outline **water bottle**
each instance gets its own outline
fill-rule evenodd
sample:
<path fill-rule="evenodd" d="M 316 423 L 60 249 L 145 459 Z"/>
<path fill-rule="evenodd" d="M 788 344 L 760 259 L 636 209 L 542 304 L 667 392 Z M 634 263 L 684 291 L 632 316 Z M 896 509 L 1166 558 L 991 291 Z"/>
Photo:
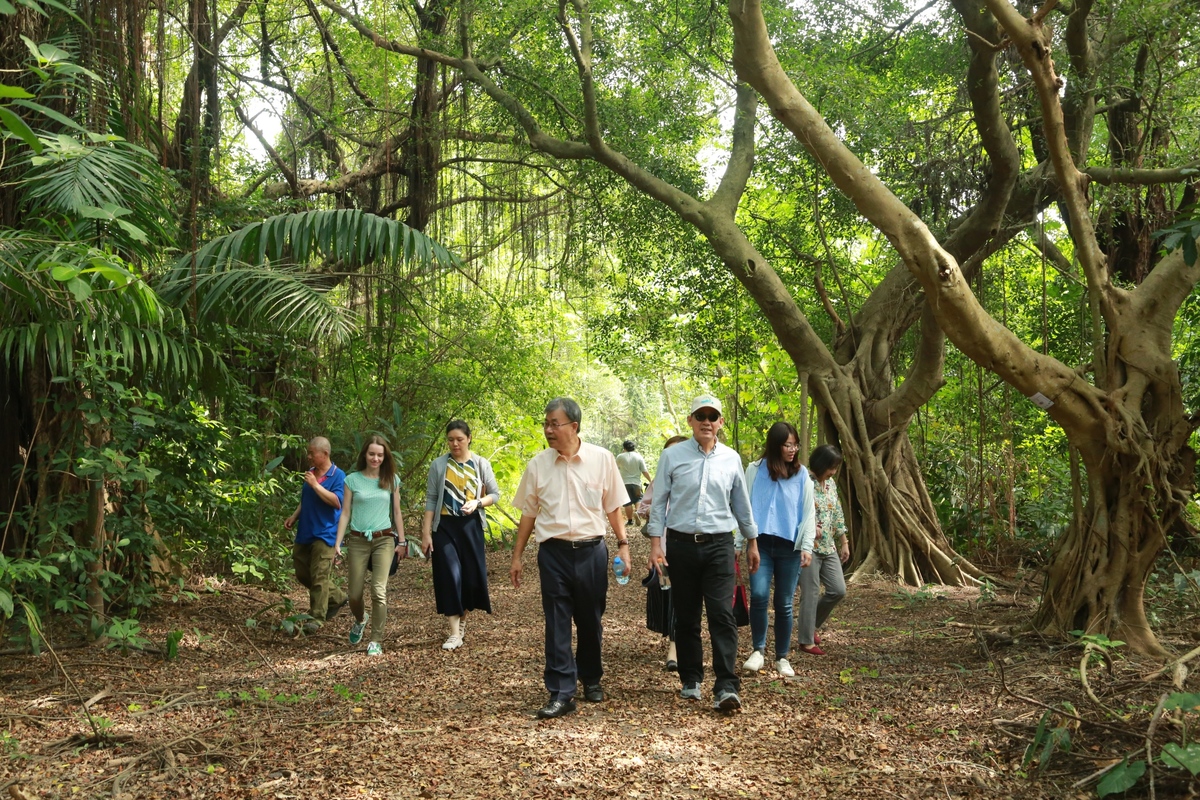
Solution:
<path fill-rule="evenodd" d="M 629 571 L 621 558 L 618 554 L 613 561 L 613 572 L 619 585 L 625 585 L 630 581 Z"/>

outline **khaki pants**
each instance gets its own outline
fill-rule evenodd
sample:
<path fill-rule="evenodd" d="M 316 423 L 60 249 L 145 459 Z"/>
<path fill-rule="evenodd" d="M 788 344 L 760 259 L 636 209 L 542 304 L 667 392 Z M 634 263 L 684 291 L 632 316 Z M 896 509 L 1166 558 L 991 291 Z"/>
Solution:
<path fill-rule="evenodd" d="M 346 602 L 346 596 L 342 589 L 334 584 L 332 578 L 332 569 L 335 549 L 319 539 L 307 544 L 293 544 L 293 563 L 297 580 L 309 590 L 310 602 L 309 614 L 318 622 L 323 622 L 334 615 L 341 605 Z"/>
<path fill-rule="evenodd" d="M 372 566 L 370 586 L 372 600 L 370 642 L 382 643 L 387 616 L 387 585 L 389 573 L 396 547 L 396 540 L 388 533 L 376 533 L 370 542 L 362 535 L 350 531 L 343 541 L 347 557 L 349 581 L 349 601 L 351 610 L 356 620 L 362 621 L 364 609 L 363 596 L 368 560 Z"/>

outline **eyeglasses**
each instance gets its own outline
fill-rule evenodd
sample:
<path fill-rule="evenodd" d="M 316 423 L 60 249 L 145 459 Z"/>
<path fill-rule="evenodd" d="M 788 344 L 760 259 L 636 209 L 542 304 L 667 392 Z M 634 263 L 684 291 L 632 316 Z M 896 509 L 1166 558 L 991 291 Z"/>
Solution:
<path fill-rule="evenodd" d="M 543 429 L 556 430 L 561 427 L 572 424 L 574 423 L 572 421 L 564 422 L 555 422 L 547 420 L 543 424 Z"/>
<path fill-rule="evenodd" d="M 716 422 L 721 416 L 720 412 L 712 409 L 705 411 L 703 409 L 693 413 L 693 418 L 701 422 Z"/>
<path fill-rule="evenodd" d="M 786 443 L 782 445 L 782 449 L 789 450 L 798 450 L 800 445 L 791 443 Z"/>

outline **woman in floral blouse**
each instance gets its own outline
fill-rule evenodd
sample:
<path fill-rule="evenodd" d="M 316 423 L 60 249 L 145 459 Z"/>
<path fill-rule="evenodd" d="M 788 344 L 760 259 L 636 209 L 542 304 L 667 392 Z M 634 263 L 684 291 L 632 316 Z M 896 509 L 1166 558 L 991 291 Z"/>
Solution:
<path fill-rule="evenodd" d="M 814 495 L 816 511 L 816 540 L 811 563 L 802 569 L 800 580 L 802 592 L 798 623 L 799 650 L 810 655 L 825 655 L 820 646 L 821 639 L 817 629 L 821 627 L 837 604 L 844 598 L 846 590 L 842 566 L 850 557 L 844 517 L 833 478 L 843 460 L 841 452 L 834 445 L 822 445 L 815 449 L 809 456 L 809 469 L 814 481 Z"/>

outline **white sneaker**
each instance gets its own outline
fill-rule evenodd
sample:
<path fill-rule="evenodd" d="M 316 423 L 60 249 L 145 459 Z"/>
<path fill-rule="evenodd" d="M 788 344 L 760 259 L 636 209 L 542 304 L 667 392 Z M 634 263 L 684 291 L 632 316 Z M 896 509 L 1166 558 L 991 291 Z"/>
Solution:
<path fill-rule="evenodd" d="M 453 635 L 446 640 L 442 646 L 443 650 L 451 651 L 460 648 L 463 644 L 463 638 L 459 635 Z"/>
<path fill-rule="evenodd" d="M 765 660 L 762 652 L 755 649 L 742 666 L 745 671 L 756 673 L 761 670 L 764 665 Z"/>
<path fill-rule="evenodd" d="M 779 659 L 775 664 L 775 668 L 778 674 L 784 677 L 794 677 L 795 673 L 788 660 L 786 659 Z"/>

